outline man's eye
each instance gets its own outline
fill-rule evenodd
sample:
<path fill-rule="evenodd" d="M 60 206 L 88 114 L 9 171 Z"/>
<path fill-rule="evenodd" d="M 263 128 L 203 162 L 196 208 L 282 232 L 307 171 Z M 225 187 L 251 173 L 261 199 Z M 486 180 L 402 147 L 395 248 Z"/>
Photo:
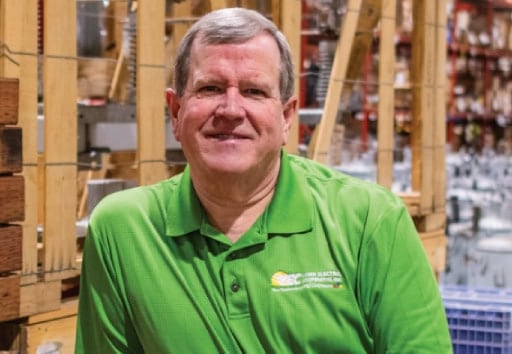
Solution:
<path fill-rule="evenodd" d="M 265 96 L 265 92 L 263 90 L 255 88 L 248 88 L 250 89 L 246 89 L 245 92 L 247 95 L 254 96 Z"/>
<path fill-rule="evenodd" d="M 221 91 L 219 87 L 211 85 L 207 85 L 209 86 L 205 86 L 201 87 L 199 91 L 203 93 L 217 93 Z"/>

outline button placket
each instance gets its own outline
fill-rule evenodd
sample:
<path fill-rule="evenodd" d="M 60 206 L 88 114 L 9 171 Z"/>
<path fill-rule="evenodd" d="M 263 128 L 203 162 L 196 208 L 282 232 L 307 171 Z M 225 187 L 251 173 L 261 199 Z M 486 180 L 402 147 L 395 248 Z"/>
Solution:
<path fill-rule="evenodd" d="M 246 290 L 245 288 L 244 269 L 245 260 L 240 258 L 240 252 L 234 251 L 229 255 L 227 257 L 222 268 L 224 283 L 225 295 L 225 299 L 228 310 L 230 316 L 235 316 L 247 313 L 248 309 L 248 300 Z"/>

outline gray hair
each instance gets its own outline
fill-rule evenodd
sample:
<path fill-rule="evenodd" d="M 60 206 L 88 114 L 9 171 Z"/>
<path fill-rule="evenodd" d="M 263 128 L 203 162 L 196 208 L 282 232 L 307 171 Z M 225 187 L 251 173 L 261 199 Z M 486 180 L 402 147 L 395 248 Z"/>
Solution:
<path fill-rule="evenodd" d="M 178 49 L 174 67 L 174 87 L 178 96 L 183 96 L 187 83 L 189 71 L 189 58 L 193 42 L 197 37 L 203 44 L 220 44 L 243 43 L 253 38 L 263 32 L 266 32 L 274 38 L 280 52 L 281 63 L 280 78 L 280 89 L 281 101 L 285 102 L 293 95 L 294 89 L 294 75 L 291 51 L 288 42 L 283 34 L 272 21 L 269 20 L 257 11 L 241 8 L 225 8 L 208 13 L 197 21 L 188 31 L 183 38 Z"/>

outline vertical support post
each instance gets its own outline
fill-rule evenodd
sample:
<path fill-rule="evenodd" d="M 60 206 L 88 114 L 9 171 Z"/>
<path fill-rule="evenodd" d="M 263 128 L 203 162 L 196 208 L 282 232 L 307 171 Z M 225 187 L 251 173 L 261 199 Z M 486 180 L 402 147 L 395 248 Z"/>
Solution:
<path fill-rule="evenodd" d="M 136 106 L 138 129 L 138 136 L 137 149 L 139 162 L 138 179 L 140 185 L 147 185 L 164 179 L 168 177 L 165 160 L 165 114 L 164 110 L 165 104 L 165 69 L 164 56 L 165 0 L 154 0 L 152 1 L 141 1 L 138 6 L 137 13 L 137 81 Z"/>
<path fill-rule="evenodd" d="M 431 212 L 433 204 L 433 177 L 434 167 L 433 160 L 434 108 L 435 101 L 434 94 L 435 62 L 436 58 L 435 35 L 436 31 L 435 22 L 435 1 L 418 1 L 413 3 L 413 19 L 414 23 L 412 35 L 412 57 L 411 72 L 413 100 L 411 137 L 412 153 L 412 189 L 420 192 L 420 214 L 427 214 Z"/>
<path fill-rule="evenodd" d="M 281 6 L 279 12 L 279 17 L 272 16 L 279 19 L 278 25 L 283 33 L 287 38 L 291 48 L 294 68 L 295 84 L 295 93 L 299 99 L 300 79 L 301 44 L 301 31 L 302 9 L 300 0 L 284 0 L 280 2 Z M 294 154 L 298 154 L 299 132 L 299 124 L 298 107 L 300 107 L 299 101 L 297 104 L 297 111 L 293 121 L 286 148 L 287 152 Z"/>
<path fill-rule="evenodd" d="M 377 177 L 377 182 L 387 188 L 391 188 L 393 177 L 394 116 L 394 85 L 395 63 L 395 42 L 394 42 L 396 27 L 396 0 L 388 0 L 382 9 L 379 54 L 379 82 L 378 97 L 379 95 L 377 128 L 378 136 Z"/>
<path fill-rule="evenodd" d="M 446 37 L 447 25 L 446 0 L 436 0 L 435 38 L 436 63 L 435 80 L 434 84 L 435 96 L 434 130 L 433 134 L 434 148 L 434 179 L 433 183 L 434 187 L 434 212 L 445 212 L 446 200 L 446 168 L 445 164 L 446 154 L 445 148 L 446 144 L 446 96 L 447 92 L 446 85 L 447 79 L 446 77 L 445 64 L 447 60 L 447 49 Z"/>
<path fill-rule="evenodd" d="M 62 279 L 76 274 L 76 227 L 77 187 L 76 183 L 77 173 L 77 69 L 76 46 L 76 2 L 67 0 L 46 0 L 44 4 L 44 82 L 43 86 L 44 106 L 44 133 L 45 195 L 43 267 L 45 280 Z"/>
<path fill-rule="evenodd" d="M 222 9 L 223 8 L 232 7 L 236 6 L 236 1 L 232 0 L 210 0 L 211 8 L 212 12 L 214 10 Z"/>

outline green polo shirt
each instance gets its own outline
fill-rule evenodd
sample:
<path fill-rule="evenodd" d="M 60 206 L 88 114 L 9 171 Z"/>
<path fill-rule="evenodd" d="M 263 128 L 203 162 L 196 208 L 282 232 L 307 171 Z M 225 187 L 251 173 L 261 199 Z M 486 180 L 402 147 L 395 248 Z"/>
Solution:
<path fill-rule="evenodd" d="M 85 244 L 81 281 L 76 353 L 180 353 L 398 353 L 450 353 L 451 347 L 447 324 L 437 285 L 414 226 L 401 200 L 384 188 L 342 174 L 312 161 L 283 153 L 280 173 L 273 200 L 252 227 L 235 244 L 210 224 L 192 186 L 189 171 L 155 185 L 126 190 L 106 197 L 93 211 Z"/>

